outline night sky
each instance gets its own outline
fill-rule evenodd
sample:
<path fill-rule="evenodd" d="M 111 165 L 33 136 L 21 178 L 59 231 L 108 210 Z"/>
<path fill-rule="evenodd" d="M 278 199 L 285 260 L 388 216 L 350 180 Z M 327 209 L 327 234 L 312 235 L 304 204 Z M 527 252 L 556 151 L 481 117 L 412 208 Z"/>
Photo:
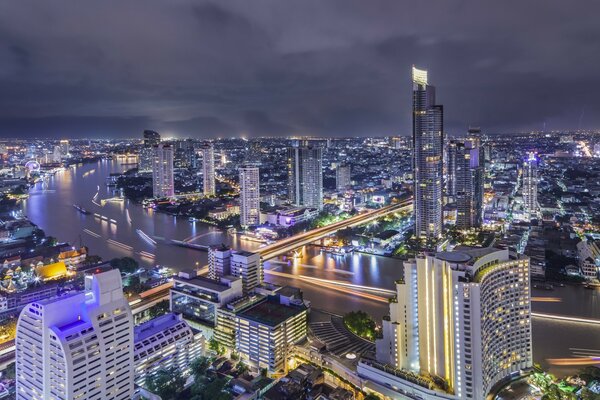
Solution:
<path fill-rule="evenodd" d="M 167 136 L 191 137 L 274 136 L 297 135 L 344 136 L 408 135 L 411 130 L 411 64 L 429 70 L 429 81 L 437 87 L 438 101 L 444 105 L 446 130 L 450 136 L 464 132 L 470 124 L 480 126 L 489 133 L 600 127 L 600 5 L 599 1 L 537 0 L 468 1 L 334 0 L 145 1 L 44 1 L 8 0 L 0 2 L 0 137 L 140 137 L 143 129 L 155 129 Z"/>

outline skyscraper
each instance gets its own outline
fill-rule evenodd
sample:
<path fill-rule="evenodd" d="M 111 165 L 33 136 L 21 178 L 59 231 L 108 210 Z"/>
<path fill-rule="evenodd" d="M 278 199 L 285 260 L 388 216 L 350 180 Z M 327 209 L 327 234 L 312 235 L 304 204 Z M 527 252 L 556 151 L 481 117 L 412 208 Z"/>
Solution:
<path fill-rule="evenodd" d="M 120 274 L 117 269 L 86 277 L 85 292 L 65 296 L 50 300 L 31 303 L 23 309 L 18 320 L 16 339 L 16 385 L 17 399 L 29 400 L 60 399 L 70 400 L 79 399 L 114 399 L 123 400 L 132 398 L 134 388 L 133 331 L 133 317 L 128 303 L 123 294 Z"/>
<path fill-rule="evenodd" d="M 159 133 L 151 130 L 144 130 L 143 135 L 143 143 L 142 147 L 140 151 L 139 160 L 139 171 L 145 171 L 143 172 L 151 171 L 153 166 L 153 148 L 160 143 L 161 138 Z"/>
<path fill-rule="evenodd" d="M 531 321 L 529 267 L 529 259 L 512 254 L 507 250 L 488 248 L 467 248 L 452 252 L 429 253 L 404 263 L 404 280 L 396 282 L 397 296 L 390 304 L 390 317 L 383 320 L 383 338 L 377 341 L 377 358 L 379 362 L 425 378 L 432 376 L 444 379 L 451 399 L 484 399 L 492 387 L 501 380 L 532 367 Z"/>
<path fill-rule="evenodd" d="M 297 146 L 288 148 L 288 197 L 290 202 L 297 206 L 313 207 L 321 210 L 323 206 L 323 184 L 322 161 L 322 148 L 317 146 L 309 145 Z"/>
<path fill-rule="evenodd" d="M 474 129 L 470 129 L 468 138 L 464 140 L 453 140 L 448 143 L 448 169 L 447 192 L 448 197 L 455 203 L 457 211 L 456 226 L 461 229 L 467 229 L 481 226 L 482 222 L 483 208 L 483 189 L 484 163 L 482 150 L 477 132 L 480 132 Z"/>
<path fill-rule="evenodd" d="M 336 169 L 336 187 L 338 191 L 345 190 L 351 183 L 351 169 L 350 165 L 339 165 Z"/>
<path fill-rule="evenodd" d="M 418 238 L 435 240 L 441 236 L 443 223 L 442 202 L 443 154 L 443 107 L 436 104 L 434 87 L 428 84 L 427 71 L 413 67 L 412 71 L 413 85 L 413 164 L 415 233 Z"/>
<path fill-rule="evenodd" d="M 208 142 L 202 145 L 201 149 L 203 157 L 203 191 L 205 196 L 214 196 L 216 192 L 215 181 L 214 149 L 213 144 Z"/>
<path fill-rule="evenodd" d="M 538 180 L 538 161 L 534 153 L 530 152 L 527 160 L 524 162 L 522 175 L 523 177 L 523 186 L 522 191 L 525 211 L 529 214 L 530 217 L 535 217 L 539 209 L 537 198 Z"/>
<path fill-rule="evenodd" d="M 153 148 L 153 165 L 152 169 L 153 177 L 153 196 L 156 198 L 174 197 L 174 182 L 173 159 L 173 148 L 168 145 L 159 144 Z"/>
<path fill-rule="evenodd" d="M 240 198 L 240 222 L 242 227 L 247 227 L 253 225 L 258 225 L 260 222 L 260 199 L 259 176 L 259 169 L 257 166 L 249 165 L 242 165 L 239 170 Z"/>

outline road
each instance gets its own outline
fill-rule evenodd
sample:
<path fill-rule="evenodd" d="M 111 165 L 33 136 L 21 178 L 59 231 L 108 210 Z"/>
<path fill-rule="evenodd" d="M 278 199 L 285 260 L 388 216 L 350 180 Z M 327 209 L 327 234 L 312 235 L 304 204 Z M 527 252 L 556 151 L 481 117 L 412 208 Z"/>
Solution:
<path fill-rule="evenodd" d="M 280 240 L 270 245 L 255 250 L 260 254 L 263 261 L 265 261 L 285 254 L 298 248 L 330 235 L 342 229 L 362 225 L 389 214 L 399 212 L 407 212 L 412 211 L 412 198 L 411 198 L 398 203 L 383 207 L 379 209 L 359 214 L 345 220 L 334 223 L 321 228 L 317 228 L 303 233 L 297 234 L 289 238 Z"/>

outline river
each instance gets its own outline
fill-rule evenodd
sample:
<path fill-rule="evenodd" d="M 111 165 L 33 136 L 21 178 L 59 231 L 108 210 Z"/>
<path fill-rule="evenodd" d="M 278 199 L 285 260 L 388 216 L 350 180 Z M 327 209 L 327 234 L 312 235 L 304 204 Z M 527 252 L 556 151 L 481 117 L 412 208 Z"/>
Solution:
<path fill-rule="evenodd" d="M 207 253 L 170 245 L 170 239 L 180 240 L 194 238 L 194 243 L 207 245 L 225 243 L 235 249 L 253 250 L 259 247 L 257 243 L 243 240 L 201 223 L 191 223 L 185 218 L 179 218 L 147 209 L 127 200 L 120 202 L 107 202 L 101 207 L 101 200 L 113 197 L 112 189 L 106 186 L 106 178 L 111 173 L 123 172 L 127 167 L 114 160 L 103 160 L 96 163 L 73 166 L 38 184 L 31 190 L 29 198 L 23 202 L 23 212 L 47 234 L 77 245 L 81 243 L 89 247 L 91 254 L 96 254 L 106 259 L 125 256 L 135 257 L 144 266 L 162 265 L 170 267 L 177 271 L 207 265 Z M 402 276 L 402 262 L 390 258 L 360 254 L 337 256 L 322 253 L 316 248 L 306 247 L 301 258 L 289 263 L 285 259 L 265 263 L 265 269 L 285 273 L 286 277 L 266 273 L 266 280 L 277 284 L 298 286 L 314 307 L 340 314 L 353 310 L 363 309 L 379 319 L 387 313 L 388 304 L 339 292 L 309 283 L 296 277 L 300 275 L 348 282 L 354 284 L 393 290 L 395 280 Z M 547 367 L 546 359 L 570 357 L 584 353 L 600 354 L 600 325 L 590 325 L 533 318 L 534 360 Z M 533 296 L 558 297 L 560 302 L 533 302 L 532 309 L 539 312 L 600 319 L 600 290 L 586 290 L 580 287 L 568 286 L 550 291 L 532 290 Z M 93 213 L 86 216 L 75 209 L 72 204 L 78 204 Z M 551 367 L 551 371 L 558 374 L 570 372 L 575 369 Z M 152 253 L 156 258 L 143 257 L 140 252 Z M 155 244 L 142 236 L 138 230 L 151 237 Z M 105 216 L 107 221 L 94 217 L 94 213 Z"/>

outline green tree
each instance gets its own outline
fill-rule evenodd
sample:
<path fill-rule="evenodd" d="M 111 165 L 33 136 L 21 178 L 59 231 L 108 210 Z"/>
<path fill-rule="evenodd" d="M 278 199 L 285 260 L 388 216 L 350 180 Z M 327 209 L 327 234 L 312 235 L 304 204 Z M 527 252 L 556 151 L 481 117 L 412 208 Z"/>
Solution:
<path fill-rule="evenodd" d="M 169 300 L 162 300 L 153 306 L 148 310 L 149 316 L 151 319 L 165 314 L 169 312 L 170 308 L 170 304 Z"/>
<path fill-rule="evenodd" d="M 370 393 L 366 395 L 363 400 L 381 400 L 380 397 L 372 393 Z"/>
<path fill-rule="evenodd" d="M 239 361 L 236 366 L 236 369 L 239 374 L 242 375 L 248 372 L 249 368 L 244 362 L 240 361 Z"/>
<path fill-rule="evenodd" d="M 125 257 L 121 258 L 114 258 L 110 261 L 110 265 L 114 268 L 118 269 L 122 272 L 127 273 L 132 273 L 136 271 L 139 267 L 138 262 L 134 259 L 130 257 Z"/>
<path fill-rule="evenodd" d="M 147 376 L 145 383 L 148 390 L 159 396 L 164 400 L 177 399 L 179 393 L 183 390 L 186 380 L 184 376 L 180 373 L 176 367 L 170 367 L 170 368 L 158 370 L 155 374 Z"/>
<path fill-rule="evenodd" d="M 190 365 L 190 369 L 193 376 L 196 381 L 204 380 L 209 367 L 210 367 L 211 361 L 209 358 L 201 356 L 192 361 Z"/>
<path fill-rule="evenodd" d="M 346 326 L 350 331 L 359 336 L 368 340 L 373 340 L 377 337 L 376 324 L 372 317 L 363 311 L 353 311 L 346 314 L 343 319 Z"/>
<path fill-rule="evenodd" d="M 225 351 L 224 347 L 220 345 L 220 344 L 216 339 L 212 338 L 209 341 L 209 349 L 215 352 L 219 355 L 222 355 Z"/>

